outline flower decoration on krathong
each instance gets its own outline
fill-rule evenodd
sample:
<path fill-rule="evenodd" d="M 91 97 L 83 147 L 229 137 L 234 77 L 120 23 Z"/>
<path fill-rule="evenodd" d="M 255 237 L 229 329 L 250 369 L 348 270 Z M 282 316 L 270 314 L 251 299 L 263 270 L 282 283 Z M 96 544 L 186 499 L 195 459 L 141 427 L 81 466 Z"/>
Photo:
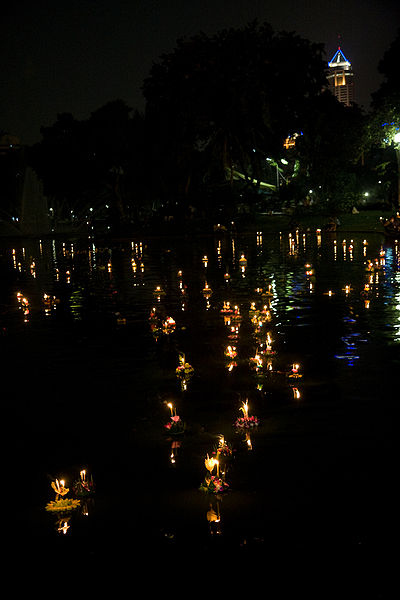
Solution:
<path fill-rule="evenodd" d="M 92 475 L 88 476 L 87 472 L 84 469 L 80 471 L 80 477 L 74 481 L 73 486 L 73 491 L 76 496 L 80 497 L 84 497 L 91 496 L 95 491 L 95 486 Z"/>
<path fill-rule="evenodd" d="M 176 410 L 171 402 L 166 404 L 170 409 L 171 413 L 170 420 L 164 426 L 165 430 L 169 433 L 175 435 L 184 433 L 186 426 L 184 422 L 180 417 L 180 416 L 176 414 Z"/>
<path fill-rule="evenodd" d="M 240 409 L 243 413 L 243 417 L 238 417 L 235 422 L 235 428 L 250 428 L 255 427 L 259 425 L 259 421 L 258 417 L 254 416 L 249 416 L 248 399 L 245 403 L 244 401 Z"/>
<path fill-rule="evenodd" d="M 183 353 L 179 355 L 179 363 L 177 368 L 176 369 L 176 375 L 178 378 L 186 380 L 190 378 L 194 373 L 194 369 L 185 359 L 185 353 L 184 355 Z"/>

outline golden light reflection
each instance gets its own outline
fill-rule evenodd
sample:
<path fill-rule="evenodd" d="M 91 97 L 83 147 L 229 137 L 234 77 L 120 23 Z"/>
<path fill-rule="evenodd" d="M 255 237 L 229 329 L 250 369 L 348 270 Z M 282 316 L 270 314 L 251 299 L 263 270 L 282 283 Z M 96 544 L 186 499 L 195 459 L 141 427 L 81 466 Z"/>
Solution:
<path fill-rule="evenodd" d="M 251 437 L 249 432 L 246 432 L 245 438 L 244 440 L 248 450 L 252 450 L 253 449 Z"/>
<path fill-rule="evenodd" d="M 29 322 L 30 307 L 28 299 L 20 292 L 17 292 L 17 300 L 23 313 L 24 318 L 24 322 Z"/>
<path fill-rule="evenodd" d="M 293 387 L 292 390 L 294 399 L 300 399 L 301 395 L 299 389 L 297 387 Z"/>
<path fill-rule="evenodd" d="M 67 519 L 63 518 L 65 519 L 60 519 L 57 523 L 56 527 L 58 532 L 63 534 L 64 535 L 65 535 L 70 527 L 69 523 L 69 519 Z"/>

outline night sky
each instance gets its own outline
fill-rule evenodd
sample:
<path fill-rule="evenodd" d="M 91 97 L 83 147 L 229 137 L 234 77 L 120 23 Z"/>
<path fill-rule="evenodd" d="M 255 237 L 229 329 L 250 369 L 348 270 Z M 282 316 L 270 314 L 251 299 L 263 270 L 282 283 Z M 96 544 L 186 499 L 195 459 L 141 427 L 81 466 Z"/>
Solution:
<path fill-rule="evenodd" d="M 162 54 L 172 51 L 179 37 L 187 37 L 202 31 L 210 35 L 224 28 L 243 26 L 254 19 L 269 22 L 275 31 L 294 31 L 303 37 L 325 44 L 327 61 L 332 57 L 337 48 L 339 34 L 343 51 L 352 64 L 356 77 L 356 101 L 365 108 L 369 107 L 371 93 L 379 87 L 381 79 L 377 69 L 379 61 L 394 39 L 400 23 L 399 0 L 278 0 L 204 0 L 200 1 L 164 0 L 78 0 L 46 2 L 42 0 L 13 0 L 9 7 L 1 8 L 0 64 L 1 68 L 0 129 L 19 136 L 23 144 L 30 144 L 41 140 L 40 127 L 54 124 L 59 113 L 69 112 L 78 120 L 86 119 L 93 112 L 111 100 L 121 99 L 134 109 L 144 109 L 141 86 L 152 65 Z"/>

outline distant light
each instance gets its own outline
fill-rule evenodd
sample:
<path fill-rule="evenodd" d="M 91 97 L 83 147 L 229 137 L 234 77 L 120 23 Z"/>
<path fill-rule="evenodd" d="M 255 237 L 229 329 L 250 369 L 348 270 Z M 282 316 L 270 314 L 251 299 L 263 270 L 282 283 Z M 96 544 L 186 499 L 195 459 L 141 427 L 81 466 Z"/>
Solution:
<path fill-rule="evenodd" d="M 394 138 L 395 143 L 400 143 L 400 132 L 399 132 L 395 134 L 393 140 Z"/>
<path fill-rule="evenodd" d="M 288 161 L 286 159 L 282 158 L 281 161 L 282 164 L 287 165 L 288 163 Z"/>
<path fill-rule="evenodd" d="M 365 192 L 364 195 L 366 197 L 370 196 L 369 195 L 369 192 Z"/>

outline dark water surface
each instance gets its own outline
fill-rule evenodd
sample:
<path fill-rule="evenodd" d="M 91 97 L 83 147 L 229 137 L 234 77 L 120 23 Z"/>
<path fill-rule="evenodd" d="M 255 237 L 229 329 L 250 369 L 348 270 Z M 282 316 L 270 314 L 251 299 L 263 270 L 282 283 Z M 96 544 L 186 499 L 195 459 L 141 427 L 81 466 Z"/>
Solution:
<path fill-rule="evenodd" d="M 24 483 L 14 489 L 21 501 L 18 522 L 23 525 L 20 542 L 25 551 L 61 558 L 71 554 L 88 562 L 111 556 L 132 560 L 137 549 L 150 558 L 198 552 L 214 559 L 222 553 L 256 558 L 320 556 L 347 557 L 355 568 L 390 564 L 394 532 L 396 463 L 394 458 L 400 339 L 400 277 L 398 243 L 375 234 L 299 232 L 291 234 L 259 234 L 124 240 L 107 245 L 91 240 L 23 240 L 1 243 L 1 337 L 6 429 L 11 429 L 15 476 Z M 66 535 L 57 531 L 57 517 L 44 509 L 55 496 L 50 484 L 56 477 L 71 484 L 83 468 L 92 474 L 97 488 L 93 499 L 72 514 Z M 233 455 L 226 476 L 230 491 L 218 497 L 198 491 L 206 473 L 204 459 L 213 451 L 221 434 L 232 445 Z M 170 414 L 165 402 L 172 402 L 188 427 L 177 443 L 164 430 Z M 236 432 L 233 425 L 246 398 L 251 412 L 260 422 L 246 442 L 246 431 Z M 168 335 L 152 330 L 149 318 L 153 307 L 158 315 L 174 318 L 176 330 Z M 175 373 L 181 351 L 195 370 L 184 391 Z M 257 350 L 264 349 L 267 331 L 271 338 L 271 354 L 263 355 L 264 365 L 257 373 L 249 362 Z M 250 310 L 253 301 L 258 309 L 268 305 L 270 319 L 257 331 Z M 228 324 L 221 310 L 225 301 L 239 308 L 241 320 Z M 230 372 L 224 352 L 228 344 L 237 347 L 236 365 Z M 288 378 L 293 363 L 300 364 L 301 379 Z M 220 516 L 219 524 L 208 521 L 210 507 Z M 203 290 L 207 283 L 213 292 L 207 299 Z M 44 293 L 53 299 L 50 307 L 44 304 Z M 375 262 L 375 269 L 367 271 L 367 260 Z M 157 298 L 157 285 L 165 292 Z M 248 263 L 243 270 L 241 255 Z"/>

